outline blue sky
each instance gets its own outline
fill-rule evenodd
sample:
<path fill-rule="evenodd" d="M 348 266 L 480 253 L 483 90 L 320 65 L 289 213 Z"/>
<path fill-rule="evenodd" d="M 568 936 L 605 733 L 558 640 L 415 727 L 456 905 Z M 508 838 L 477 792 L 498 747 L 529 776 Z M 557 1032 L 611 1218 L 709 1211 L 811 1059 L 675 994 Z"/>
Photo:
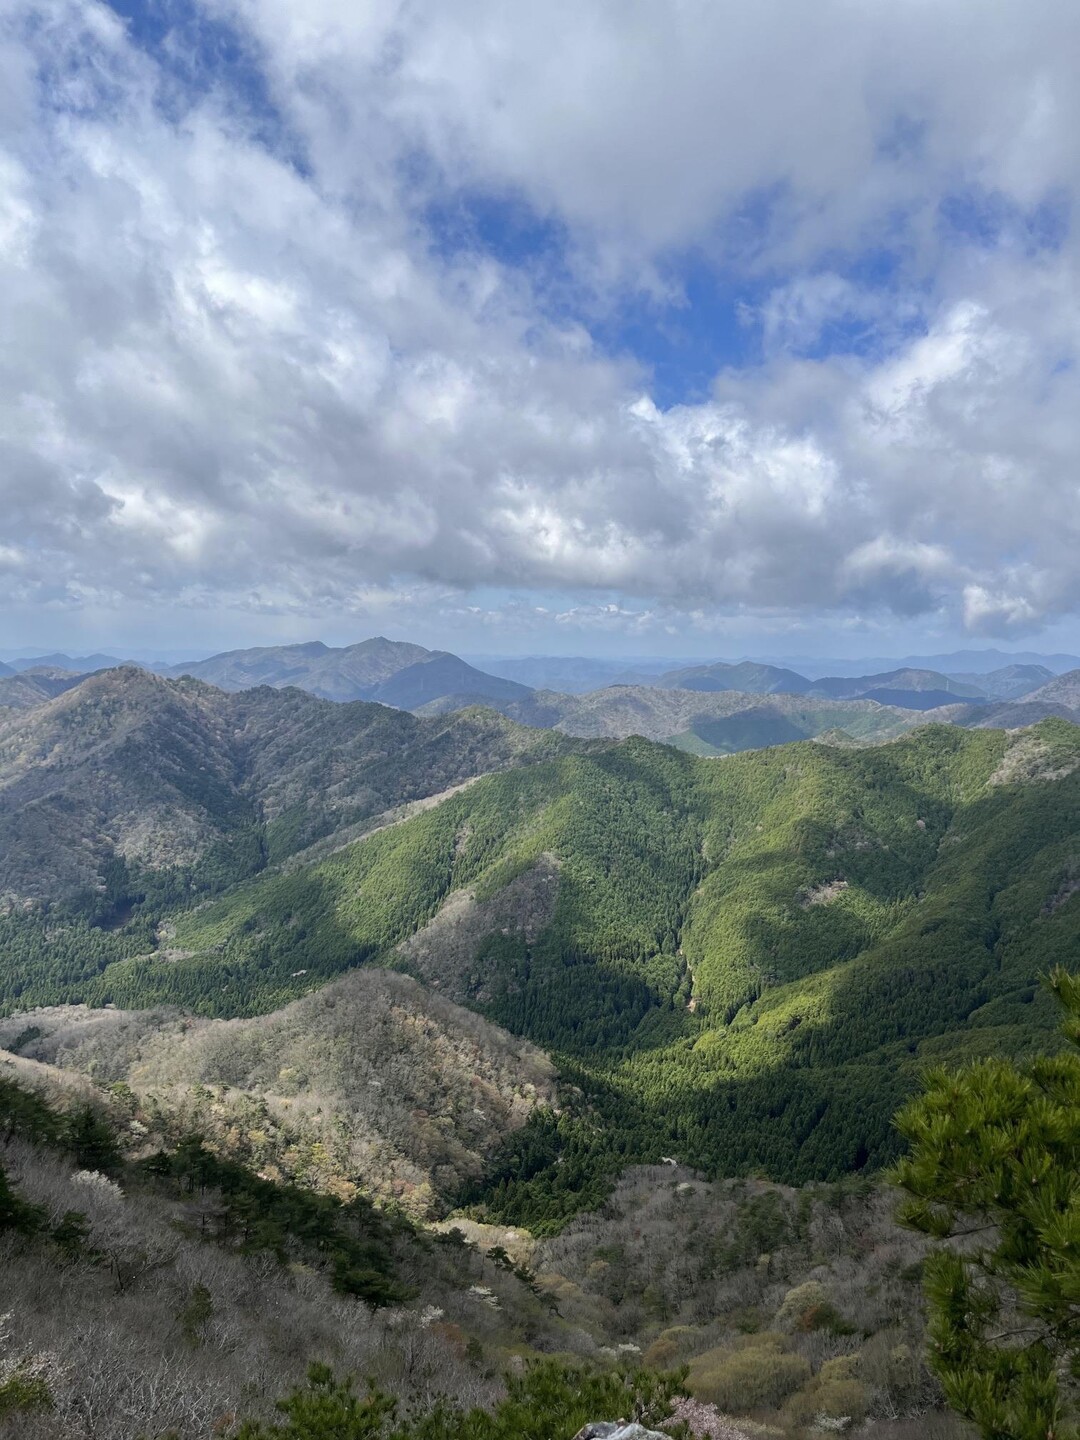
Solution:
<path fill-rule="evenodd" d="M 0 643 L 178 649 L 387 633 L 478 652 L 897 654 L 979 643 L 1053 650 L 1080 646 L 1076 197 L 1080 174 L 1080 114 L 1070 59 L 1080 43 L 1080 13 L 1062 0 L 884 6 L 555 0 L 541 12 L 476 0 L 453 5 L 341 0 L 12 0 L 0 22 L 0 416 L 6 527 L 0 538 Z"/>

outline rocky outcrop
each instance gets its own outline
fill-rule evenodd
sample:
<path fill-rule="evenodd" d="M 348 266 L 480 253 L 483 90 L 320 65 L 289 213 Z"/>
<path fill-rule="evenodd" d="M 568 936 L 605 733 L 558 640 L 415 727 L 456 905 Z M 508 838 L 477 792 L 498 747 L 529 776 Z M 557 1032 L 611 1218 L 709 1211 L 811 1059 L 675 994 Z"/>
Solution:
<path fill-rule="evenodd" d="M 665 1433 L 648 1429 L 639 1424 L 620 1420 L 615 1422 L 597 1422 L 588 1424 L 579 1431 L 573 1440 L 671 1440 Z"/>

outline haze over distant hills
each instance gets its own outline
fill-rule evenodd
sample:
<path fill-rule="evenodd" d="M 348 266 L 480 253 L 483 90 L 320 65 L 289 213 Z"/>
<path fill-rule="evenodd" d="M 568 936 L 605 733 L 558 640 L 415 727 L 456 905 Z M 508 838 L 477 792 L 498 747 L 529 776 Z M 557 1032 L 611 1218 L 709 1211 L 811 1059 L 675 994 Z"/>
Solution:
<path fill-rule="evenodd" d="M 0 674 L 0 708 L 27 709 L 39 705 L 81 682 L 83 675 L 61 672 L 53 672 L 44 669 L 26 671 L 19 673 Z"/>
<path fill-rule="evenodd" d="M 198 662 L 170 667 L 163 673 L 194 676 L 231 692 L 265 684 L 277 688 L 294 685 L 322 698 L 339 701 L 368 700 L 410 710 L 451 692 L 470 696 L 472 701 L 523 699 L 529 688 L 478 670 L 448 652 L 430 650 L 418 645 L 375 637 L 351 646 L 334 648 L 317 641 L 302 645 L 267 647 L 228 652 Z"/>
<path fill-rule="evenodd" d="M 15 657 L 8 661 L 8 668 L 13 672 L 21 673 L 31 670 L 46 668 L 58 669 L 77 674 L 87 674 L 100 669 L 113 667 L 125 663 L 124 659 L 115 655 L 99 653 L 75 657 L 60 651 L 49 654 Z M 4 673 L 4 669 L 0 669 L 0 674 Z"/>
<path fill-rule="evenodd" d="M 521 657 L 467 654 L 466 659 L 491 674 L 515 680 L 535 688 L 578 694 L 615 684 L 656 684 L 659 676 L 716 665 L 757 666 L 782 670 L 810 680 L 832 677 L 853 677 L 900 670 L 930 670 L 979 683 L 981 677 L 1016 666 L 1038 665 L 1057 675 L 1080 666 L 1080 655 L 1060 653 L 1010 652 L 992 648 L 900 657 L 874 656 L 840 659 L 823 657 L 763 656 L 744 657 L 735 662 L 652 657 L 630 657 L 615 659 L 581 656 L 571 657 L 536 655 Z"/>
<path fill-rule="evenodd" d="M 701 755 L 718 755 L 832 733 L 838 740 L 875 742 L 890 739 L 923 721 L 921 712 L 859 699 L 842 701 L 779 693 L 765 695 L 729 690 L 710 692 L 637 685 L 619 685 L 579 695 L 565 695 L 544 691 L 533 692 L 526 699 L 498 707 L 504 714 L 524 725 L 558 729 L 572 736 L 625 738 L 634 734 L 675 745 Z M 417 712 L 430 716 L 455 708 L 455 697 L 447 697 Z"/>
<path fill-rule="evenodd" d="M 709 756 L 825 735 L 837 743 L 873 743 L 896 737 L 928 717 L 967 726 L 1015 728 L 1049 716 L 1075 718 L 1080 702 L 1070 676 L 1056 677 L 1050 665 L 1016 661 L 989 671 L 979 668 L 976 651 L 956 656 L 973 668 L 955 673 L 912 666 L 855 675 L 833 674 L 814 678 L 791 668 L 755 661 L 697 663 L 672 669 L 654 656 L 626 670 L 616 661 L 535 657 L 505 664 L 517 675 L 557 674 L 569 688 L 533 688 L 510 676 L 484 671 L 454 654 L 377 636 L 350 646 L 332 647 L 319 642 L 228 651 L 199 661 L 141 668 L 172 678 L 192 677 L 232 694 L 263 687 L 294 688 L 336 703 L 370 702 L 431 717 L 479 706 L 491 708 L 525 726 L 560 730 L 572 736 L 622 738 L 634 732 Z M 0 676 L 0 711 L 37 708 L 79 683 L 84 675 L 57 662 L 79 666 L 112 659 L 102 653 L 77 660 L 60 653 L 18 659 L 19 672 Z M 603 685 L 587 686 L 600 675 L 608 677 Z"/>

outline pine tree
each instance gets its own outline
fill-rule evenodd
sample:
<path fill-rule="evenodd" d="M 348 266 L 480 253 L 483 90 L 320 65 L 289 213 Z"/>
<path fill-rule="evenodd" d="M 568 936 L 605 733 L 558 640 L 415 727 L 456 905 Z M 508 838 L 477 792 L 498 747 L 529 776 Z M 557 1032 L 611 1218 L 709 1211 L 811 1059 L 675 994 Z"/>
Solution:
<path fill-rule="evenodd" d="M 925 1275 L 932 1363 L 952 1407 L 976 1424 L 985 1440 L 1077 1440 L 1080 1391 L 1080 978 L 1056 969 L 1049 981 L 1065 1010 L 1064 1033 L 1071 1045 L 1064 1053 L 1019 1064 L 987 1059 L 954 1073 L 940 1067 L 926 1075 L 924 1093 L 901 1110 L 896 1122 L 911 1144 L 911 1153 L 896 1166 L 892 1177 L 907 1193 L 899 1218 L 934 1239 L 954 1241 L 928 1258 Z"/>
<path fill-rule="evenodd" d="M 121 1160 L 115 1137 L 109 1126 L 90 1105 L 85 1104 L 76 1108 L 68 1118 L 65 1130 L 65 1140 L 78 1166 L 83 1169 L 106 1172 L 116 1170 Z"/>

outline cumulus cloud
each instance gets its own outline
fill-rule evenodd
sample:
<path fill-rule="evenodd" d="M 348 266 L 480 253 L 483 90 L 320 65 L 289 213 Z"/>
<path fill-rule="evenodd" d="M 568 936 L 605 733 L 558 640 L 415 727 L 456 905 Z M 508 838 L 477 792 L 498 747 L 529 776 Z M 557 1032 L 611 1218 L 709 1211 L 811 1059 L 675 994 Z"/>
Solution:
<path fill-rule="evenodd" d="M 790 617 L 946 614 L 979 634 L 1016 633 L 1080 608 L 1076 244 L 1066 221 L 1044 235 L 1036 214 L 1065 215 L 1077 189 L 1080 125 L 1070 67 L 1080 20 L 1071 4 L 796 4 L 561 5 L 534 11 L 476 0 L 461 5 L 203 0 L 203 20 L 235 26 L 266 93 L 206 73 L 206 56 L 147 51 L 108 7 L 90 0 L 11 0 L 0 23 L 0 605 L 124 610 L 170 605 L 311 616 L 452 613 L 477 586 L 555 594 L 549 623 L 642 633 L 727 612 Z M 607 353 L 589 337 L 596 288 L 679 287 L 678 256 L 692 248 L 762 292 L 747 314 L 763 339 L 758 362 L 719 373 L 708 399 L 658 409 L 646 363 Z M 528 264 L 440 244 L 429 215 L 439 197 L 476 189 L 514 193 L 562 228 L 569 315 Z M 891 243 L 902 257 L 900 278 L 844 274 L 838 257 Z M 970 195 L 996 195 L 993 239 L 958 240 L 948 226 L 990 224 Z M 832 348 L 819 343 L 832 325 L 851 326 L 859 342 Z"/>

